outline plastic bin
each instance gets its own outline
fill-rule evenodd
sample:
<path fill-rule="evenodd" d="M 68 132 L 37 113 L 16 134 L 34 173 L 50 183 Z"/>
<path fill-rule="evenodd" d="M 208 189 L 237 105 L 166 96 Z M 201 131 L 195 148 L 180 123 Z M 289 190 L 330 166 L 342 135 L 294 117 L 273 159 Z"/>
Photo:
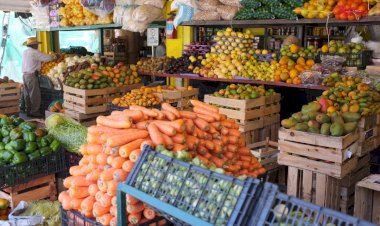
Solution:
<path fill-rule="evenodd" d="M 301 225 L 306 226 L 323 225 L 327 225 L 364 226 L 372 226 L 373 224 L 339 212 L 318 206 L 304 201 L 294 197 L 292 197 L 282 193 L 272 193 L 268 196 L 261 196 L 261 200 L 271 204 L 269 209 L 264 207 L 260 217 L 258 219 L 254 219 L 255 225 L 263 225 L 267 226 L 272 225 Z"/>
<path fill-rule="evenodd" d="M 61 90 L 57 90 L 46 88 L 40 88 L 41 92 L 41 105 L 40 110 L 44 112 L 47 110 L 52 102 L 58 100 L 62 100 L 63 98 L 63 91 Z"/>
<path fill-rule="evenodd" d="M 179 215 L 161 205 L 152 206 L 159 213 L 176 224 L 184 225 L 193 224 L 197 222 L 207 225 L 244 225 L 243 222 L 248 222 L 246 216 L 251 206 L 250 202 L 256 198 L 255 194 L 259 195 L 259 187 L 260 181 L 256 179 L 250 178 L 243 180 L 210 171 L 175 159 L 161 154 L 153 150 L 149 146 L 145 146 L 143 151 L 127 179 L 126 184 L 149 196 L 153 198 L 153 202 L 159 201 L 172 206 Z M 178 218 L 183 213 L 193 216 L 191 220 L 183 216 L 183 221 Z M 141 200 L 149 205 L 150 201 Z M 140 197 L 134 196 L 139 199 Z"/>
<path fill-rule="evenodd" d="M 12 186 L 28 182 L 35 179 L 62 171 L 66 169 L 66 165 L 64 151 L 62 148 L 60 150 L 49 155 L 36 159 L 19 164 L 15 165 L 8 166 L 4 166 L 0 167 L 0 187 L 1 189 Z"/>
<path fill-rule="evenodd" d="M 63 179 L 71 175 L 69 173 L 69 169 L 72 165 L 73 166 L 79 165 L 79 161 L 81 160 L 83 156 L 80 155 L 75 153 L 70 152 L 66 150 L 64 151 L 65 159 L 66 168 L 62 171 L 58 173 L 57 174 L 56 176 Z"/>
<path fill-rule="evenodd" d="M 66 211 L 61 207 L 60 206 L 61 226 L 102 226 L 102 224 L 97 222 L 93 219 L 86 218 L 85 216 L 81 215 L 78 211 L 72 210 Z M 165 219 L 162 217 L 157 217 L 154 219 L 149 221 L 142 224 L 139 224 L 139 226 L 154 226 L 158 225 L 163 226 L 170 225 L 169 223 L 165 224 L 159 224 L 159 222 L 163 219 Z"/>

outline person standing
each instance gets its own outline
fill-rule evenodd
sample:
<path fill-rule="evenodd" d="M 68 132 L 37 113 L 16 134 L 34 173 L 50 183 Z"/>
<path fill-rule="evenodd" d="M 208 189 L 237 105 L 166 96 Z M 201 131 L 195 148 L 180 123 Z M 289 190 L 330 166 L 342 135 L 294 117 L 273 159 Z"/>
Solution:
<path fill-rule="evenodd" d="M 38 46 L 42 43 L 38 41 L 36 37 L 30 37 L 22 44 L 28 48 L 23 52 L 22 64 L 22 68 L 24 88 L 24 95 L 26 108 L 26 112 L 28 116 L 37 117 L 43 117 L 40 111 L 41 96 L 38 77 L 42 62 L 48 62 L 56 59 L 56 56 L 43 53 L 38 50 Z"/>

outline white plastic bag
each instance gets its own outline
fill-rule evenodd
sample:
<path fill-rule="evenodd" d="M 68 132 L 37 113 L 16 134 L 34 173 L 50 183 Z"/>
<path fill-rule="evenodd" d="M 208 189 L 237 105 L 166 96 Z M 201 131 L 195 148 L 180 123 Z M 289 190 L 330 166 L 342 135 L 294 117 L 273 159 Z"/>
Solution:
<path fill-rule="evenodd" d="M 133 0 L 115 0 L 115 5 L 118 6 L 128 6 L 135 5 L 135 1 Z"/>
<path fill-rule="evenodd" d="M 127 30 L 133 32 L 137 32 L 142 33 L 148 28 L 148 24 L 142 23 L 141 22 L 129 21 L 128 23 L 123 25 L 122 29 Z"/>
<path fill-rule="evenodd" d="M 193 7 L 187 5 L 181 4 L 179 7 L 178 11 L 175 18 L 174 19 L 173 24 L 175 28 L 183 22 L 190 21 L 193 17 L 195 10 Z"/>
<path fill-rule="evenodd" d="M 96 15 L 100 17 L 105 17 L 111 13 L 113 12 L 115 5 L 115 0 L 80 0 L 80 2 L 83 7 L 91 12 Z"/>
<path fill-rule="evenodd" d="M 149 5 L 141 5 L 134 10 L 132 17 L 134 22 L 141 22 L 147 24 L 152 22 L 162 17 L 163 15 L 162 9 Z"/>
<path fill-rule="evenodd" d="M 135 4 L 138 5 L 151 5 L 158 8 L 162 9 L 165 5 L 165 0 L 135 0 Z"/>

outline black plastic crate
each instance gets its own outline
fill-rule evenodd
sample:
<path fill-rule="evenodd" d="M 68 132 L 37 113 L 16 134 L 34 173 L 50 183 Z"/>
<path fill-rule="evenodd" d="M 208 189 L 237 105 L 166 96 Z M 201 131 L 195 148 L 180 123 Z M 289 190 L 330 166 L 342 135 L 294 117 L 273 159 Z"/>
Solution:
<path fill-rule="evenodd" d="M 255 198 L 254 194 L 258 195 L 260 181 L 256 179 L 250 178 L 243 180 L 210 171 L 206 169 L 189 164 L 161 154 L 152 150 L 149 146 L 145 146 L 143 151 L 127 179 L 126 184 L 137 189 L 142 192 L 165 203 L 169 204 L 205 222 L 216 225 L 243 225 L 243 222 L 247 222 L 246 214 L 250 211 L 251 203 Z M 163 209 L 153 208 L 159 213 L 176 224 L 187 225 L 184 221 L 173 217 Z"/>
<path fill-rule="evenodd" d="M 372 64 L 372 51 L 368 50 L 364 50 L 357 53 L 347 53 L 343 54 L 337 53 L 332 54 L 328 53 L 323 54 L 323 53 L 320 54 L 320 58 L 322 61 L 324 57 L 329 56 L 340 56 L 346 59 L 346 60 L 343 65 L 343 66 L 350 67 L 356 67 L 363 68 L 367 66 L 368 65 Z"/>
<path fill-rule="evenodd" d="M 75 153 L 70 152 L 66 150 L 64 151 L 65 155 L 65 161 L 66 167 L 63 171 L 59 172 L 58 172 L 56 176 L 63 179 L 71 175 L 69 173 L 69 169 L 72 165 L 73 166 L 79 165 L 79 161 L 81 160 L 83 156 L 80 155 Z"/>
<path fill-rule="evenodd" d="M 352 226 L 372 226 L 373 224 L 348 215 L 312 204 L 291 196 L 281 193 L 272 193 L 269 197 L 262 196 L 262 200 L 263 200 L 270 205 L 270 209 L 264 207 L 260 217 L 254 221 L 256 225 L 263 225 L 267 226 L 272 225 L 295 225 L 312 226 L 319 225 Z"/>
<path fill-rule="evenodd" d="M 46 109 L 47 111 L 50 105 L 53 101 L 62 100 L 63 98 L 63 92 L 62 90 L 58 90 L 46 88 L 40 88 L 41 94 L 41 105 L 40 110 L 44 112 Z"/>
<path fill-rule="evenodd" d="M 80 214 L 78 211 L 72 210 L 67 211 L 62 208 L 62 205 L 60 208 L 61 224 L 61 226 L 103 226 L 102 224 L 97 222 L 94 219 L 90 219 Z M 154 219 L 146 222 L 142 224 L 139 224 L 139 226 L 157 226 L 155 225 L 166 226 L 171 225 L 168 220 L 166 224 L 164 224 L 158 223 L 165 218 L 161 217 L 157 217 Z"/>
<path fill-rule="evenodd" d="M 39 84 L 40 88 L 53 89 L 54 86 L 53 85 L 49 78 L 50 77 L 44 76 L 38 76 L 39 82 Z"/>
<path fill-rule="evenodd" d="M 0 167 L 0 188 L 2 189 L 7 187 L 14 186 L 20 184 L 25 183 L 38 178 L 59 172 L 66 169 L 66 165 L 64 151 L 62 148 L 60 150 L 49 155 L 36 159 L 15 165 L 9 166 L 4 166 Z"/>

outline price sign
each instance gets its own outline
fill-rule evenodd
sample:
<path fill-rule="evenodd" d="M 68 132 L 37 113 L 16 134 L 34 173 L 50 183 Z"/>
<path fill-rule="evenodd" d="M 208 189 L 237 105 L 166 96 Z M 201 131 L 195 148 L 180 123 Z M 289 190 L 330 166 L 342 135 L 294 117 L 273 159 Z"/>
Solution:
<path fill-rule="evenodd" d="M 158 46 L 159 44 L 159 28 L 148 28 L 147 31 L 147 45 L 150 46 Z"/>

